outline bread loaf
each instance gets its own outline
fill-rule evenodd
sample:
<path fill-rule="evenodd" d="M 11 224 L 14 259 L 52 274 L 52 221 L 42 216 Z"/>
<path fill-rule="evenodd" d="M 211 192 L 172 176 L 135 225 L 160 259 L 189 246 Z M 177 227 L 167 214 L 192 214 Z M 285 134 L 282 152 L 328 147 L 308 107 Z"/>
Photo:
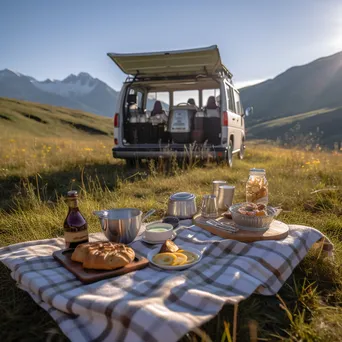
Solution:
<path fill-rule="evenodd" d="M 72 254 L 71 259 L 74 261 L 83 263 L 90 249 L 97 249 L 101 248 L 106 245 L 108 245 L 111 243 L 107 242 L 88 242 L 90 243 L 86 243 L 80 244 L 77 246 Z"/>
<path fill-rule="evenodd" d="M 72 256 L 72 260 L 84 263 L 83 264 L 83 267 L 88 269 L 111 270 L 119 268 L 124 266 L 128 264 L 134 260 L 135 256 L 133 249 L 123 244 L 118 243 L 102 242 L 95 242 L 93 243 L 88 243 L 77 246 Z"/>

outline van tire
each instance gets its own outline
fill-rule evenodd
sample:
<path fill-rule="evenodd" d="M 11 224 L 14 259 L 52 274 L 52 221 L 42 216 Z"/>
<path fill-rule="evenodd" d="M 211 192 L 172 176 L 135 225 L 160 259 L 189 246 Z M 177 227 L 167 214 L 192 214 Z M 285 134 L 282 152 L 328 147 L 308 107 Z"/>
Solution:
<path fill-rule="evenodd" d="M 125 158 L 126 164 L 126 166 L 130 168 L 134 168 L 138 166 L 140 166 L 140 160 L 138 160 L 135 158 L 127 158 L 126 160 Z"/>
<path fill-rule="evenodd" d="M 227 153 L 227 158 L 226 160 L 228 167 L 232 168 L 233 166 L 233 144 L 232 140 L 229 140 L 228 148 Z"/>
<path fill-rule="evenodd" d="M 245 149 L 245 145 L 243 140 L 240 147 L 240 150 L 238 154 L 240 160 L 243 160 L 244 159 Z"/>

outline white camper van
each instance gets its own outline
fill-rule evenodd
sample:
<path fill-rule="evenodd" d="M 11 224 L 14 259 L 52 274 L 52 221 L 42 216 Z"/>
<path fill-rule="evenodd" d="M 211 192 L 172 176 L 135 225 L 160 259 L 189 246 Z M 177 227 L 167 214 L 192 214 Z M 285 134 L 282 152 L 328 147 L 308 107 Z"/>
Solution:
<path fill-rule="evenodd" d="M 238 153 L 240 159 L 243 159 L 245 137 L 244 112 L 240 99 L 238 90 L 233 86 L 232 75 L 226 67 L 222 64 L 218 48 L 215 44 L 209 47 L 189 50 L 147 53 L 124 54 L 108 53 L 108 55 L 127 76 L 118 99 L 116 112 L 114 116 L 114 139 L 113 156 L 131 162 L 137 159 L 152 158 L 169 158 L 173 156 L 180 158 L 192 157 L 211 158 L 225 161 L 231 167 L 233 154 Z"/>

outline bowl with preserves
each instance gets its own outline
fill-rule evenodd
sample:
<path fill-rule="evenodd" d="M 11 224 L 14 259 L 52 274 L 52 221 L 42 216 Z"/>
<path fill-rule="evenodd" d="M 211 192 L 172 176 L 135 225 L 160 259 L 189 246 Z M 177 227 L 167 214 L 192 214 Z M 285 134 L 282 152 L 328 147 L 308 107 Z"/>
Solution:
<path fill-rule="evenodd" d="M 259 231 L 263 231 L 267 230 L 270 226 L 275 217 L 277 212 L 275 208 L 261 204 L 251 203 L 245 202 L 247 203 L 242 203 L 233 205 L 229 208 L 234 222 L 240 229 L 244 230 Z"/>

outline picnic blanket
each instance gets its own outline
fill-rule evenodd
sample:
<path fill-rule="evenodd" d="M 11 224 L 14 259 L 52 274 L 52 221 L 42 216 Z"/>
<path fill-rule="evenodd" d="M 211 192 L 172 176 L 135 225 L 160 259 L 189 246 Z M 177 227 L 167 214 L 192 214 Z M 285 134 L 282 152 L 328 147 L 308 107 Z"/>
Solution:
<path fill-rule="evenodd" d="M 226 303 L 234 304 L 248 297 L 254 292 L 265 295 L 275 295 L 298 264 L 317 241 L 325 241 L 323 248 L 332 253 L 332 246 L 317 229 L 291 224 L 288 237 L 280 241 L 261 241 L 248 244 L 236 241 L 219 238 L 196 226 L 183 227 L 178 230 L 175 242 L 184 248 L 191 247 L 204 251 L 201 262 L 188 269 L 181 271 L 166 271 L 153 266 L 118 277 L 104 280 L 92 284 L 84 285 L 51 257 L 53 252 L 64 248 L 64 238 L 59 238 L 21 243 L 0 248 L 0 260 L 12 271 L 11 275 L 17 282 L 19 287 L 28 292 L 35 301 L 50 314 L 70 341 L 160 341 L 167 342 L 176 341 L 192 329 L 201 325 L 216 315 Z M 131 244 L 135 251 L 145 256 L 154 247 L 138 240 Z M 105 240 L 101 233 L 91 235 L 91 240 Z"/>

